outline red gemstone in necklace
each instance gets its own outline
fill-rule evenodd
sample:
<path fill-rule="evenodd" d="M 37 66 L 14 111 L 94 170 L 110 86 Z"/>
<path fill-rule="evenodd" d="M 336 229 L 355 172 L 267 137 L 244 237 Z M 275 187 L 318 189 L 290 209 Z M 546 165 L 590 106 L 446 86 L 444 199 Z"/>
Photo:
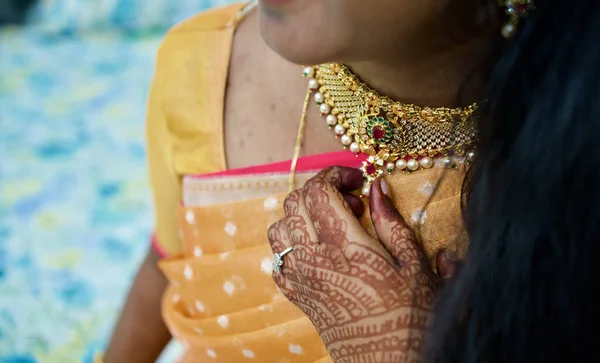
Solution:
<path fill-rule="evenodd" d="M 372 137 L 373 137 L 375 141 L 379 141 L 384 138 L 385 134 L 385 131 L 379 126 L 374 126 L 372 130 Z"/>
<path fill-rule="evenodd" d="M 366 166 L 365 170 L 368 175 L 374 175 L 376 172 L 376 168 L 374 164 L 370 163 Z"/>

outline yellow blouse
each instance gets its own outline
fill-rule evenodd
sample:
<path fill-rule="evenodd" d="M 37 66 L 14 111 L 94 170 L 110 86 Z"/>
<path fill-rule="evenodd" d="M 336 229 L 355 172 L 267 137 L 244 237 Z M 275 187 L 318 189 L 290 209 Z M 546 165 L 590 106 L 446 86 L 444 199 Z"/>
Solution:
<path fill-rule="evenodd" d="M 150 177 L 155 205 L 155 242 L 169 255 L 178 254 L 182 248 L 178 230 L 177 213 L 181 198 L 181 177 L 187 174 L 200 174 L 224 170 L 226 166 L 223 139 L 223 112 L 225 89 L 234 30 L 243 4 L 237 4 L 225 8 L 215 9 L 200 14 L 171 29 L 166 36 L 159 50 L 155 74 L 150 92 L 147 116 L 147 143 Z"/>

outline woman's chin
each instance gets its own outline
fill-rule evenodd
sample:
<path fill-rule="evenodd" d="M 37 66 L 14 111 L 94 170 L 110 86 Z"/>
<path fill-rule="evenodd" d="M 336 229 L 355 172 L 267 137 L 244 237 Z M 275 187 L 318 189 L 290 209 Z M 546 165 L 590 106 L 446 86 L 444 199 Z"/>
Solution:
<path fill-rule="evenodd" d="M 339 47 L 334 46 L 330 47 L 324 47 L 322 39 L 314 39 L 311 37 L 299 37 L 297 33 L 291 31 L 287 33 L 284 31 L 278 31 L 272 28 L 268 24 L 261 27 L 261 35 L 265 42 L 273 51 L 286 60 L 292 63 L 300 65 L 315 65 L 324 63 L 338 61 Z"/>
<path fill-rule="evenodd" d="M 282 43 L 265 39 L 269 47 L 276 53 L 284 59 L 291 63 L 299 65 L 316 65 L 332 61 L 327 54 L 315 50 L 314 47 L 308 47 L 290 46 L 290 44 L 286 42 Z"/>
<path fill-rule="evenodd" d="M 331 39 L 335 36 L 335 32 L 327 18 L 319 10 L 322 6 L 318 0 L 301 0 L 314 2 L 309 6 L 305 5 L 300 9 L 296 8 L 298 0 L 262 0 L 259 12 L 259 19 L 261 35 L 268 46 L 282 57 L 290 62 L 301 65 L 310 65 L 323 63 L 331 61 L 331 56 L 339 44 Z M 278 7 L 269 5 L 273 3 L 282 5 Z M 326 46 L 327 43 L 334 46 Z"/>

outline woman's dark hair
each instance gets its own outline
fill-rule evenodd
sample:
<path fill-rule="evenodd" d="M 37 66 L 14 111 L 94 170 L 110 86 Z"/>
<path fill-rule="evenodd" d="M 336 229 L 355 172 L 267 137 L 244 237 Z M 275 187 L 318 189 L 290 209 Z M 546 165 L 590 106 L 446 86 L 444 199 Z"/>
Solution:
<path fill-rule="evenodd" d="M 488 84 L 487 92 L 488 102 L 480 123 L 480 142 L 477 159 L 466 182 L 465 222 L 471 242 L 470 253 L 464 266 L 440 297 L 425 362 L 461 363 L 490 362 L 557 362 L 564 363 L 600 361 L 600 295 L 597 291 L 596 262 L 600 268 L 600 0 L 540 0 L 535 2 L 536 8 L 521 25 L 518 36 L 500 47 Z"/>

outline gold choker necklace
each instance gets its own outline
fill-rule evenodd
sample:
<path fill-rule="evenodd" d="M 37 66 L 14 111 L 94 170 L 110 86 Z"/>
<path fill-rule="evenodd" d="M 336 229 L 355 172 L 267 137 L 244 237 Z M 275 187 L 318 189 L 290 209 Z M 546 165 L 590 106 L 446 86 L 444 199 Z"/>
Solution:
<path fill-rule="evenodd" d="M 476 114 L 477 105 L 473 104 L 464 108 L 437 108 L 423 107 L 394 101 L 377 93 L 362 82 L 344 65 L 332 63 L 305 68 L 303 76 L 309 78 L 309 88 L 313 93 L 321 114 L 344 146 L 357 155 L 361 152 L 369 156 L 362 169 L 368 184 L 383 175 L 384 171 L 391 173 L 395 170 L 412 172 L 433 167 L 435 163 L 434 157 L 443 156 L 443 165 L 454 168 L 453 155 L 470 159 L 474 157 L 473 149 L 477 139 Z"/>

